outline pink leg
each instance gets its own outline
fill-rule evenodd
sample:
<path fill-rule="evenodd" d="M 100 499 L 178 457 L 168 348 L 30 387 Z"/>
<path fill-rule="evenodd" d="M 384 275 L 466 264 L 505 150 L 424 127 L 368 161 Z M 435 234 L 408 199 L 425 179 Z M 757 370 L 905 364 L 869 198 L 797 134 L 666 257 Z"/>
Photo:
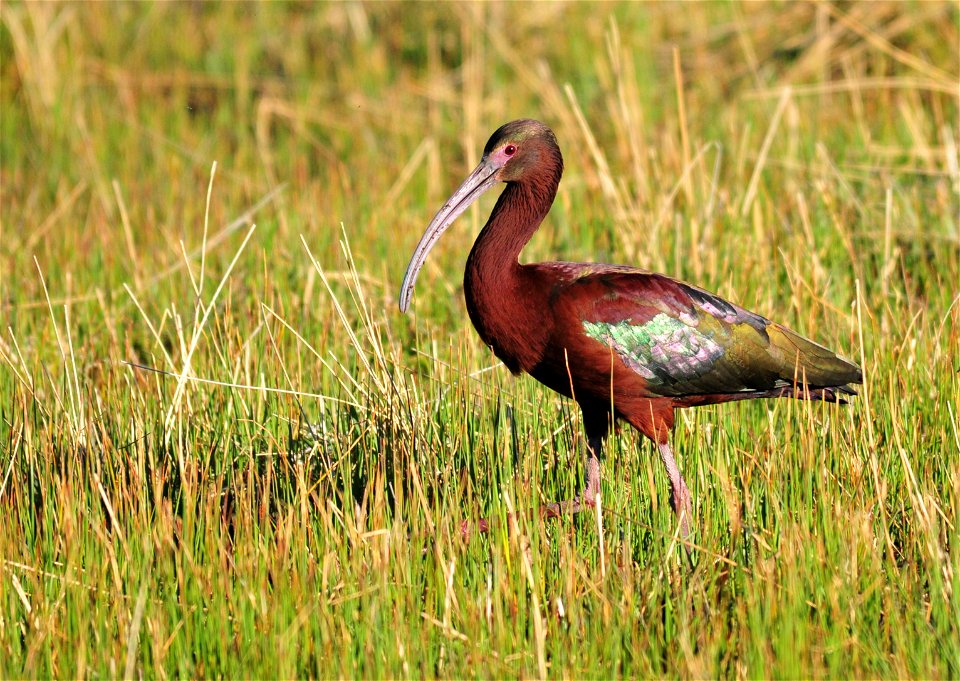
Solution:
<path fill-rule="evenodd" d="M 601 475 L 600 460 L 603 440 L 607 432 L 610 417 L 607 412 L 584 410 L 584 423 L 587 436 L 586 482 L 583 492 L 572 499 L 543 505 L 539 510 L 541 517 L 554 518 L 569 514 L 575 514 L 595 507 L 595 501 L 600 491 L 600 479 Z M 466 540 L 472 532 L 485 533 L 491 529 L 493 523 L 484 518 L 476 522 L 463 521 L 460 528 L 461 536 Z"/>
<path fill-rule="evenodd" d="M 658 445 L 661 458 L 666 468 L 670 481 L 672 495 L 671 505 L 678 518 L 680 526 L 680 537 L 685 540 L 690 539 L 692 516 L 691 495 L 675 460 L 672 449 L 668 443 Z"/>
<path fill-rule="evenodd" d="M 599 457 L 602 443 L 602 437 L 590 438 L 587 451 L 586 472 L 586 484 L 582 493 L 570 500 L 545 504 L 540 509 L 540 515 L 545 518 L 557 518 L 563 515 L 570 515 L 578 513 L 584 510 L 594 508 L 596 498 L 600 491 L 600 461 Z M 460 532 L 463 539 L 468 539 L 472 532 L 483 534 L 491 529 L 492 524 L 487 518 L 482 518 L 474 524 L 467 520 L 461 523 Z"/>
<path fill-rule="evenodd" d="M 595 440 L 591 439 L 589 446 L 586 467 L 586 484 L 582 496 L 585 502 L 593 506 L 596 498 L 600 491 L 600 479 L 601 475 L 599 458 L 602 444 L 602 438 L 598 437 Z"/>
<path fill-rule="evenodd" d="M 544 505 L 540 510 L 542 517 L 555 518 L 565 514 L 574 514 L 595 506 L 595 500 L 600 491 L 600 457 L 603 435 L 589 436 L 587 449 L 586 472 L 586 483 L 583 492 L 569 501 L 556 502 Z"/>

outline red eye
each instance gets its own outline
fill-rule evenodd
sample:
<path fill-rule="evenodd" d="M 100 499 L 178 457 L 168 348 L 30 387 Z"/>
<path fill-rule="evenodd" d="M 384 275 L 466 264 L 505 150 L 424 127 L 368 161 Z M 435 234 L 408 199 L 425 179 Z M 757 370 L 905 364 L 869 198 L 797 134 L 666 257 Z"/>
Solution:
<path fill-rule="evenodd" d="M 511 156 L 515 154 L 517 150 L 516 146 L 512 144 L 508 144 L 504 149 L 504 155 Z"/>

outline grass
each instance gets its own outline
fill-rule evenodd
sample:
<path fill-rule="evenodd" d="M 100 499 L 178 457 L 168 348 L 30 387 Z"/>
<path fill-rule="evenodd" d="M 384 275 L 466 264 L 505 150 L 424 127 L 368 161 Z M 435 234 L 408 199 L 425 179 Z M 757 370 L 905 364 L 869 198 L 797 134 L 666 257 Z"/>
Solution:
<path fill-rule="evenodd" d="M 960 426 L 958 11 L 955 3 L 611 5 L 497 4 L 7 4 L 0 8 L 0 496 L 0 677 L 615 677 L 960 677 Z M 685 278 L 780 321 L 861 362 L 867 378 L 859 399 L 845 409 L 784 400 L 690 410 L 679 417 L 674 443 L 696 501 L 697 571 L 688 570 L 676 540 L 664 473 L 651 446 L 626 429 L 611 441 L 604 465 L 603 515 L 546 523 L 523 515 L 516 526 L 461 542 L 460 522 L 571 496 L 581 483 L 581 433 L 577 410 L 528 378 L 513 379 L 479 342 L 464 313 L 460 283 L 465 254 L 494 200 L 472 210 L 445 236 L 420 277 L 413 316 L 400 316 L 395 299 L 408 255 L 431 215 L 477 159 L 490 130 L 521 115 L 542 118 L 557 131 L 568 167 L 555 207 L 524 257 L 633 263 Z"/>

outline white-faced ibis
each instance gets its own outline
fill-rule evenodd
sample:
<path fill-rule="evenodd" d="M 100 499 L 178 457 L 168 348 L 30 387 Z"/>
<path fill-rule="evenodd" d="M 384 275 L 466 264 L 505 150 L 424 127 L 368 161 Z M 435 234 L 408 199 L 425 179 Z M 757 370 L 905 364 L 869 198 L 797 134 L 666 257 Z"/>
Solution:
<path fill-rule="evenodd" d="M 400 309 L 405 312 L 410 304 L 416 278 L 429 252 L 449 225 L 483 193 L 500 181 L 507 184 L 467 258 L 464 285 L 467 310 L 480 337 L 515 375 L 524 371 L 551 389 L 576 401 L 582 410 L 587 441 L 586 484 L 581 496 L 544 508 L 552 514 L 592 506 L 599 490 L 601 445 L 614 418 L 624 420 L 656 444 L 670 480 L 673 504 L 684 539 L 690 535 L 691 497 L 667 439 L 674 424 L 674 409 L 748 399 L 781 397 L 842 402 L 842 395 L 856 395 L 850 384 L 863 382 L 861 368 L 785 327 L 701 289 L 660 274 L 629 266 L 564 262 L 519 264 L 519 254 L 550 210 L 562 175 L 563 160 L 555 135 L 548 126 L 534 120 L 518 120 L 503 125 L 489 138 L 478 166 L 445 203 L 425 231 L 409 263 L 400 292 Z"/>

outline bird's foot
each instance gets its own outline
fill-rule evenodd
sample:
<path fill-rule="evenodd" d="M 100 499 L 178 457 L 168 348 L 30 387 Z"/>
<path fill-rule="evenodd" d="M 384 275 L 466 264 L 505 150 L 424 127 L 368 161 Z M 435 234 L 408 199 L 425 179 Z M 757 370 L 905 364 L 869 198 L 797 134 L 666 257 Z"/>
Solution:
<path fill-rule="evenodd" d="M 572 515 L 595 508 L 596 504 L 596 494 L 585 493 L 566 501 L 555 502 L 541 506 L 540 510 L 540 514 L 542 518 L 552 519 L 561 517 L 565 515 Z"/>
<path fill-rule="evenodd" d="M 681 479 L 679 486 L 674 487 L 671 502 L 672 507 L 678 519 L 680 527 L 680 538 L 685 541 L 691 539 L 691 526 L 692 510 L 691 495 L 685 484 Z"/>
<path fill-rule="evenodd" d="M 661 443 L 658 447 L 670 480 L 671 494 L 671 505 L 679 524 L 679 539 L 683 542 L 688 558 L 692 561 L 690 541 L 692 534 L 691 530 L 693 521 L 692 496 L 685 482 L 673 455 L 672 449 L 668 443 Z"/>
<path fill-rule="evenodd" d="M 692 541 L 692 510 L 691 495 L 684 481 L 680 478 L 679 485 L 675 485 L 672 490 L 671 505 L 678 519 L 678 537 L 683 546 L 684 550 L 691 572 L 695 571 L 695 563 L 693 558 Z"/>
<path fill-rule="evenodd" d="M 596 503 L 596 494 L 588 489 L 582 494 L 569 500 L 544 504 L 539 509 L 540 518 L 551 519 L 559 518 L 566 515 L 574 515 L 583 511 L 595 509 Z M 476 521 L 464 520 L 460 526 L 461 539 L 468 540 L 473 533 L 486 534 L 496 526 L 496 522 L 486 518 L 482 518 Z M 509 525 L 514 519 L 516 514 L 507 514 L 507 521 Z"/>

